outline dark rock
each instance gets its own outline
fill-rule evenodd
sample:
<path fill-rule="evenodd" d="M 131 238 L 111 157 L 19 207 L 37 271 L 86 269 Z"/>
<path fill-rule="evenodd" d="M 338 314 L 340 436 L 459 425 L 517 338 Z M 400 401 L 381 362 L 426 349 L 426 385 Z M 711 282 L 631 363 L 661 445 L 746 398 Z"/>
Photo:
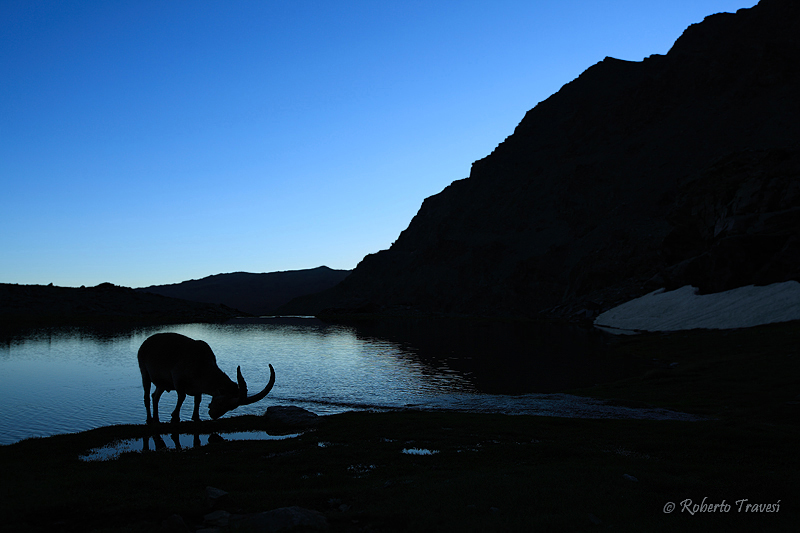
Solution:
<path fill-rule="evenodd" d="M 663 242 L 663 256 L 668 265 L 662 272 L 667 290 L 687 285 L 697 286 L 701 293 L 713 293 L 751 284 L 763 285 L 800 278 L 800 247 L 798 241 L 800 229 L 800 154 L 797 150 L 766 150 L 737 153 L 721 159 L 701 174 L 700 178 L 679 190 L 676 202 L 668 218 L 676 226 Z M 680 249 L 679 242 L 691 242 L 693 246 Z"/>
<path fill-rule="evenodd" d="M 220 506 L 229 504 L 231 501 L 230 493 L 214 487 L 208 486 L 206 488 L 206 497 L 205 502 L 207 508 L 212 509 L 216 508 Z"/>
<path fill-rule="evenodd" d="M 587 302 L 601 302 L 604 309 L 651 291 L 658 282 L 670 287 L 697 282 L 703 291 L 712 292 L 749 284 L 799 279 L 800 135 L 800 3 L 789 0 L 762 0 L 757 6 L 730 14 L 716 14 L 688 28 L 667 54 L 635 62 L 606 58 L 526 113 L 514 132 L 487 157 L 473 163 L 469 178 L 456 181 L 426 201 L 390 249 L 366 256 L 348 278 L 329 290 L 290 302 L 295 312 L 305 314 L 449 314 L 556 316 L 593 313 Z"/>
<path fill-rule="evenodd" d="M 324 515 L 316 511 L 296 506 L 280 508 L 265 512 L 246 515 L 239 517 L 232 521 L 233 525 L 242 530 L 268 533 L 290 531 L 295 529 L 310 530 L 328 530 L 328 522 Z"/>
<path fill-rule="evenodd" d="M 175 514 L 170 516 L 161 523 L 160 532 L 165 533 L 189 533 L 190 529 L 180 515 Z"/>
<path fill-rule="evenodd" d="M 232 515 L 228 512 L 223 510 L 217 510 L 207 514 L 203 516 L 205 526 L 218 527 L 226 527 L 230 524 Z"/>
<path fill-rule="evenodd" d="M 313 426 L 319 423 L 319 416 L 312 412 L 297 406 L 269 406 L 263 416 L 272 424 L 283 427 L 294 428 L 304 428 Z"/>

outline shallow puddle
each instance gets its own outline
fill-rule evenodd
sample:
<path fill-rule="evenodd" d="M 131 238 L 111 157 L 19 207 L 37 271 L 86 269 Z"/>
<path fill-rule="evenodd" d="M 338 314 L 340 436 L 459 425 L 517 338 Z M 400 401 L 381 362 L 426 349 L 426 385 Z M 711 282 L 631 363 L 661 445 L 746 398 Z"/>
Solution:
<path fill-rule="evenodd" d="M 439 453 L 439 450 L 434 450 L 415 448 L 411 448 L 409 449 L 407 448 L 402 450 L 402 454 L 413 455 L 431 455 Z"/>
<path fill-rule="evenodd" d="M 83 461 L 100 461 L 117 459 L 122 453 L 135 452 L 144 452 L 160 450 L 178 450 L 203 446 L 209 443 L 239 440 L 280 440 L 297 437 L 302 433 L 282 435 L 271 435 L 263 431 L 248 431 L 216 434 L 169 434 L 157 435 L 141 438 L 115 441 L 104 446 L 92 449 L 79 457 Z"/>

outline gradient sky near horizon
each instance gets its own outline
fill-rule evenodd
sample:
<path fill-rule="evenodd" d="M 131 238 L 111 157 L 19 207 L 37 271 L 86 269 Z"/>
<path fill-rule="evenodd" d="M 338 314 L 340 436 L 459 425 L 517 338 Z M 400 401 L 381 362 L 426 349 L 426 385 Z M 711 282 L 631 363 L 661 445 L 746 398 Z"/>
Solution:
<path fill-rule="evenodd" d="M 487 155 L 512 132 L 527 111 L 606 56 L 638 61 L 654 53 L 665 54 L 687 26 L 713 13 L 754 6 L 755 0 L 323 1 L 28 1 L 0 0 L 0 282 L 76 286 L 105 282 L 134 287 L 178 282 L 224 272 L 268 272 L 318 267 L 352 269 L 367 254 L 388 248 L 415 215 L 424 199 L 469 174 L 472 162 Z"/>

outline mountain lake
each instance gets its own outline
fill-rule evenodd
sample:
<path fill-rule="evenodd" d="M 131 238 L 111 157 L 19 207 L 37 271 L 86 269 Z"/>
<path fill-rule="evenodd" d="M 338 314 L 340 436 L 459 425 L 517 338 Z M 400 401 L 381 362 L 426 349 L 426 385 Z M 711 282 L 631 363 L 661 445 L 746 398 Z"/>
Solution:
<path fill-rule="evenodd" d="M 218 366 L 234 380 L 239 365 L 251 391 L 258 391 L 267 383 L 270 363 L 276 369 L 276 385 L 265 399 L 227 414 L 261 414 L 271 405 L 296 405 L 323 416 L 351 410 L 438 409 L 570 417 L 692 419 L 689 415 L 658 409 L 641 409 L 608 405 L 602 401 L 562 392 L 618 379 L 637 372 L 635 364 L 607 354 L 603 333 L 565 326 L 484 321 L 408 319 L 360 322 L 356 325 L 332 323 L 306 317 L 279 317 L 256 319 L 237 319 L 225 324 L 191 324 L 122 328 L 65 327 L 33 329 L 0 337 L 0 444 L 9 444 L 25 438 L 75 432 L 108 425 L 145 423 L 143 392 L 136 356 L 139 347 L 148 336 L 168 330 L 206 341 L 214 351 Z M 173 392 L 161 396 L 160 418 L 167 421 L 178 396 Z M 181 420 L 190 420 L 194 401 L 189 397 L 182 406 Z M 200 413 L 207 420 L 210 397 L 204 395 Z"/>

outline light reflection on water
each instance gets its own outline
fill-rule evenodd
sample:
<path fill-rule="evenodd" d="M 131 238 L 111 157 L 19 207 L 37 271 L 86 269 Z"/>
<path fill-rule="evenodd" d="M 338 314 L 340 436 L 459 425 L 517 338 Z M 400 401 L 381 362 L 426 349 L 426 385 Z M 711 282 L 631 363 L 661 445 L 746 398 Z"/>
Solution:
<path fill-rule="evenodd" d="M 217 356 L 218 366 L 232 378 L 239 364 L 250 390 L 259 390 L 267 383 L 270 362 L 276 370 L 276 384 L 265 400 L 239 409 L 231 414 L 262 414 L 269 405 L 298 405 L 323 416 L 353 409 L 432 408 L 447 408 L 499 412 L 552 414 L 564 416 L 642 416 L 641 410 L 625 412 L 604 407 L 598 402 L 552 393 L 569 385 L 589 385 L 609 368 L 587 342 L 566 336 L 544 341 L 540 332 L 521 334 L 469 326 L 448 332 L 436 325 L 391 327 L 331 325 L 315 319 L 268 319 L 242 321 L 223 325 L 192 324 L 113 330 L 70 328 L 40 330 L 1 340 L 0 354 L 0 444 L 7 444 L 32 436 L 45 436 L 119 424 L 140 424 L 144 422 L 143 389 L 135 355 L 147 336 L 169 330 L 208 342 Z M 161 397 L 161 419 L 170 414 L 177 397 L 173 391 Z M 190 420 L 194 401 L 188 398 L 181 410 L 181 420 Z M 204 396 L 200 416 L 206 420 L 209 397 Z"/>
<path fill-rule="evenodd" d="M 240 365 L 250 390 L 260 390 L 268 379 L 270 362 L 276 369 L 276 385 L 264 401 L 238 409 L 235 414 L 262 414 L 268 405 L 292 404 L 306 407 L 318 414 L 331 414 L 349 410 L 352 404 L 398 407 L 424 396 L 471 389 L 465 377 L 446 369 L 431 377 L 420 363 L 404 358 L 402 349 L 392 342 L 358 336 L 354 328 L 327 324 L 314 319 L 276 320 L 222 325 L 190 324 L 100 332 L 77 328 L 62 328 L 33 331 L 0 344 L 0 401 L 4 407 L 0 412 L 0 444 L 7 444 L 24 438 L 79 431 L 112 424 L 138 424 L 144 421 L 143 392 L 136 357 L 139 346 L 150 335 L 165 331 L 173 331 L 208 342 L 216 354 L 218 366 L 235 380 L 236 365 Z M 160 405 L 162 418 L 172 410 L 176 397 L 174 392 L 163 395 Z M 190 420 L 193 400 L 187 399 L 181 410 L 181 420 Z M 207 420 L 208 396 L 204 396 L 200 416 Z"/>

